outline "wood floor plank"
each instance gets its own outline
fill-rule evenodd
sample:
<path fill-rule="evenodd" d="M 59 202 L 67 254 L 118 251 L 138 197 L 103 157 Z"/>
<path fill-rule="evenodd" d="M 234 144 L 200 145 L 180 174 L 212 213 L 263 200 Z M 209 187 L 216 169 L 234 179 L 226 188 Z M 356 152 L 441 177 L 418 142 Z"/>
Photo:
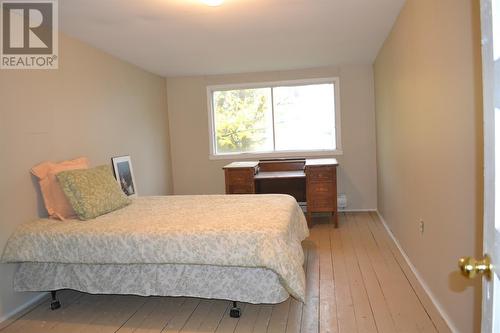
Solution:
<path fill-rule="evenodd" d="M 288 333 L 298 333 L 300 332 L 302 317 L 303 303 L 295 299 L 291 299 L 291 301 L 287 320 L 286 331 Z"/>
<path fill-rule="evenodd" d="M 291 301 L 289 313 L 287 321 L 287 326 L 286 333 L 297 333 L 301 332 L 302 321 L 303 317 L 304 304 L 296 299 L 292 299 Z M 303 245 L 304 257 L 304 261 L 303 268 L 305 273 L 306 279 L 306 288 L 307 288 L 309 277 L 307 272 L 308 266 L 309 255 L 308 246 Z"/>
<path fill-rule="evenodd" d="M 195 310 L 191 315 L 188 320 L 179 332 L 190 332 L 199 331 L 200 327 L 205 320 L 209 313 L 212 305 L 213 300 L 202 299 L 199 303 Z"/>
<path fill-rule="evenodd" d="M 347 219 L 346 228 L 347 233 L 353 245 L 360 270 L 362 274 L 363 282 L 366 289 L 378 332 L 385 333 L 396 333 L 397 331 L 383 292 L 372 266 L 372 264 L 360 239 L 360 237 L 354 224 L 354 215 L 350 214 L 346 214 Z"/>
<path fill-rule="evenodd" d="M 134 332 L 138 329 L 147 321 L 150 316 L 153 316 L 153 313 L 158 306 L 160 305 L 161 301 L 161 297 L 144 297 L 144 304 L 126 321 L 123 324 L 116 332 L 123 333 L 130 333 Z"/>
<path fill-rule="evenodd" d="M 88 323 L 92 321 L 105 306 L 113 303 L 113 299 L 110 296 L 86 294 L 82 297 L 70 307 L 67 310 L 62 316 L 58 317 L 58 319 L 50 330 L 50 332 L 60 333 L 73 332 L 81 332 Z"/>
<path fill-rule="evenodd" d="M 260 332 L 266 332 L 268 331 L 269 321 L 270 321 L 274 306 L 273 304 L 264 304 L 260 306 L 259 316 L 258 314 L 258 316 L 254 327 L 253 332 L 257 333 Z"/>
<path fill-rule="evenodd" d="M 383 256 L 382 251 L 368 225 L 370 217 L 366 214 L 355 214 L 355 223 L 364 243 L 376 274 L 383 289 L 390 310 L 398 331 L 403 332 L 435 332 L 435 328 L 430 319 L 425 312 L 408 282 L 404 277 L 397 264 L 387 261 L 387 258 Z"/>
<path fill-rule="evenodd" d="M 99 329 L 100 317 L 109 317 L 110 313 L 110 309 L 117 309 L 117 299 L 121 295 L 100 295 L 100 298 L 104 299 L 90 312 L 92 313 L 85 322 L 83 320 L 77 328 L 73 328 L 72 332 L 79 333 L 93 332 L 97 330 L 94 329 L 94 324 L 97 323 Z M 113 332 L 118 329 L 119 325 L 114 328 Z M 126 320 L 122 317 L 122 321 Z M 59 332 L 59 329 L 56 331 Z"/>
<path fill-rule="evenodd" d="M 334 280 L 332 256 L 331 250 L 330 229 L 330 225 L 324 224 L 326 225 L 318 225 L 316 229 L 319 234 L 318 238 L 319 242 L 318 253 L 319 251 L 319 274 L 320 294 L 319 307 L 320 311 L 319 316 L 320 320 L 319 325 L 320 332 L 330 333 L 339 332 L 338 327 L 337 303 L 335 298 L 336 288 Z"/>
<path fill-rule="evenodd" d="M 361 271 L 351 239 L 348 234 L 346 223 L 348 223 L 345 214 L 341 214 L 339 217 L 339 231 L 345 260 L 348 264 L 346 265 L 348 277 L 354 309 L 356 320 L 357 331 L 360 333 L 370 333 L 377 332 L 377 328 L 375 324 L 374 314 L 370 304 L 369 298 L 364 283 Z"/>
<path fill-rule="evenodd" d="M 216 330 L 217 333 L 225 333 L 234 332 L 237 325 L 239 321 L 239 318 L 231 318 L 229 314 L 230 310 L 232 306 L 230 305 L 229 305 L 221 320 L 219 325 Z M 238 306 L 240 306 L 243 317 L 246 312 L 246 309 L 247 303 L 242 303 Z"/>
<path fill-rule="evenodd" d="M 236 328 L 234 332 L 237 333 L 242 333 L 253 332 L 254 327 L 260 311 L 260 304 L 247 304 L 245 308 L 245 312 L 242 312 L 242 315 L 237 324 Z"/>
<path fill-rule="evenodd" d="M 194 298 L 187 298 L 179 308 L 177 305 L 177 309 L 178 309 L 161 332 L 164 333 L 175 333 L 179 332 L 184 326 L 196 309 L 202 300 Z"/>
<path fill-rule="evenodd" d="M 127 332 L 147 333 L 156 332 L 161 332 L 167 323 L 176 313 L 185 300 L 182 298 L 172 298 L 152 297 L 148 297 L 145 304 L 142 305 L 127 321 L 124 325 L 119 328 L 118 332 L 122 333 Z"/>
<path fill-rule="evenodd" d="M 86 326 L 88 327 L 83 330 L 87 332 L 104 333 L 115 333 L 140 307 L 144 305 L 145 301 L 144 297 L 125 295 L 113 295 L 114 301 L 111 306 L 106 307 Z"/>
<path fill-rule="evenodd" d="M 290 297 L 285 301 L 281 303 L 273 305 L 272 312 L 267 331 L 270 332 L 282 333 L 286 332 L 286 328 L 288 316 L 290 305 L 291 298 Z"/>
<path fill-rule="evenodd" d="M 337 311 L 339 332 L 343 333 L 358 332 L 354 310 L 354 306 L 351 293 L 351 288 L 346 266 L 345 250 L 343 247 L 339 229 L 329 225 L 330 233 L 331 251 L 333 266 L 333 272 L 335 279 L 335 302 L 337 307 Z"/>
<path fill-rule="evenodd" d="M 32 333 L 47 332 L 56 324 L 58 319 L 64 316 L 64 313 L 78 300 L 85 295 L 85 294 L 70 290 L 65 290 L 58 292 L 58 298 L 63 306 L 57 310 L 50 310 L 50 299 L 43 302 L 31 311 L 27 313 L 3 329 L 1 333 Z"/>
<path fill-rule="evenodd" d="M 182 298 L 155 298 L 151 300 L 153 303 L 153 309 L 147 316 L 141 324 L 132 331 L 135 333 L 157 333 L 161 332 L 164 328 L 177 314 L 180 310 L 184 304 L 186 300 Z"/>
<path fill-rule="evenodd" d="M 401 267 L 393 255 L 384 239 L 380 233 L 378 228 L 373 224 L 373 220 L 369 214 L 364 214 L 359 216 L 361 223 L 361 225 L 371 233 L 374 242 L 380 250 L 380 255 L 384 258 L 389 275 L 394 279 L 391 281 L 397 281 L 393 286 L 395 295 L 404 301 L 405 306 L 404 309 L 406 317 L 414 321 L 413 325 L 417 332 L 438 332 L 431 318 L 425 309 L 412 286 Z"/>
<path fill-rule="evenodd" d="M 202 323 L 201 323 L 198 332 L 215 332 L 220 323 L 221 322 L 226 311 L 230 305 L 230 301 L 218 300 L 211 300 L 210 309 L 206 317 Z"/>
<path fill-rule="evenodd" d="M 407 263 L 397 246 L 389 235 L 382 223 L 374 211 L 369 214 L 370 219 L 366 219 L 367 224 L 374 235 L 376 240 L 382 249 L 382 253 L 390 266 L 399 271 L 395 272 L 402 278 L 406 280 L 413 290 L 421 305 L 422 310 L 425 312 L 432 322 L 436 330 L 443 333 L 450 332 L 450 329 L 444 320 L 426 292 L 418 281 L 415 275 Z M 421 311 L 419 315 L 423 315 Z"/>
<path fill-rule="evenodd" d="M 307 249 L 308 254 L 307 269 L 306 292 L 306 299 L 303 308 L 301 327 L 301 332 L 315 333 L 319 332 L 319 301 L 320 297 L 319 292 L 319 268 L 318 245 L 318 232 L 317 228 L 311 229 L 309 239 L 303 242 L 303 246 Z"/>
<path fill-rule="evenodd" d="M 406 312 L 406 304 L 403 304 L 403 297 L 395 294 L 395 288 L 394 284 L 397 283 L 395 277 L 391 275 L 384 259 L 381 255 L 380 251 L 373 239 L 373 235 L 369 231 L 360 221 L 360 214 L 353 214 L 352 224 L 360 238 L 360 244 L 362 244 L 372 265 L 374 273 L 383 291 L 384 297 L 394 323 L 397 332 L 417 332 L 417 330 L 407 316 Z M 401 303 L 397 307 L 397 303 Z"/>

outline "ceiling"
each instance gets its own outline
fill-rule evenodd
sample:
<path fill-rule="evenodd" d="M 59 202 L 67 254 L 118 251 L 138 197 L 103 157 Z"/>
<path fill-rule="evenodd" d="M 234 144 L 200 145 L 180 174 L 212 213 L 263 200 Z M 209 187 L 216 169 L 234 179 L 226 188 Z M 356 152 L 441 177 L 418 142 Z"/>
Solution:
<path fill-rule="evenodd" d="M 178 76 L 220 74 L 308 68 L 349 64 L 371 64 L 388 34 L 405 0 L 226 0 L 221 7 L 209 7 L 196 0 L 59 0 L 60 26 L 63 32 L 88 43 L 117 57 L 162 76 Z"/>

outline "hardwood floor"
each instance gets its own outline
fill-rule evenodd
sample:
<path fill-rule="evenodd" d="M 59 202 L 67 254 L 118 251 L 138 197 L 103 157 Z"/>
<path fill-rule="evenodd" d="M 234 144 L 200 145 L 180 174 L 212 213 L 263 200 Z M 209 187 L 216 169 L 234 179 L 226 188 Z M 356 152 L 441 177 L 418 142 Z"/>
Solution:
<path fill-rule="evenodd" d="M 449 332 L 448 328 L 426 295 L 376 215 L 372 213 L 349 213 L 340 215 L 339 228 L 335 229 L 332 224 L 317 224 L 312 228 L 310 238 L 303 243 L 306 257 L 307 297 L 305 305 L 293 299 L 274 305 L 241 304 L 242 318 L 234 319 L 229 317 L 230 301 L 188 298 L 158 297 L 144 297 L 125 295 L 93 295 L 70 291 L 60 293 L 62 308 L 56 311 L 50 311 L 48 300 L 41 304 L 3 329 L 0 333 L 61 332 L 271 332 L 383 332 Z"/>

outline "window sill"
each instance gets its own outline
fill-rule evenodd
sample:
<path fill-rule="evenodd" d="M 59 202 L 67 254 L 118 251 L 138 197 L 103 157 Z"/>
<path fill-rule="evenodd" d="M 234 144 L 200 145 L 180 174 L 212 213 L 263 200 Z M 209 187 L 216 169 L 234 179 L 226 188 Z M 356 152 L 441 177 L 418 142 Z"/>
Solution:
<path fill-rule="evenodd" d="M 212 154 L 208 155 L 210 160 L 227 160 L 250 159 L 255 159 L 278 158 L 297 158 L 337 156 L 343 155 L 343 151 L 340 149 L 335 150 L 308 151 L 292 151 L 280 152 L 258 153 L 245 153 L 223 154 L 216 155 Z"/>

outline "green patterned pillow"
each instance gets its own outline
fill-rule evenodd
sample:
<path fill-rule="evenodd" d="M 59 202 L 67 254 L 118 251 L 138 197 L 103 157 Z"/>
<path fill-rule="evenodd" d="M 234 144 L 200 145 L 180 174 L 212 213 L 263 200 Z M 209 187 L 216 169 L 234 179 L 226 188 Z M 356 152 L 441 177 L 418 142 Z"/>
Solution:
<path fill-rule="evenodd" d="M 119 185 L 113 176 L 109 166 L 104 165 L 89 169 L 70 170 L 61 172 L 56 175 L 62 189 L 80 220 L 87 220 L 108 213 L 128 205 L 131 201 L 122 191 Z"/>

